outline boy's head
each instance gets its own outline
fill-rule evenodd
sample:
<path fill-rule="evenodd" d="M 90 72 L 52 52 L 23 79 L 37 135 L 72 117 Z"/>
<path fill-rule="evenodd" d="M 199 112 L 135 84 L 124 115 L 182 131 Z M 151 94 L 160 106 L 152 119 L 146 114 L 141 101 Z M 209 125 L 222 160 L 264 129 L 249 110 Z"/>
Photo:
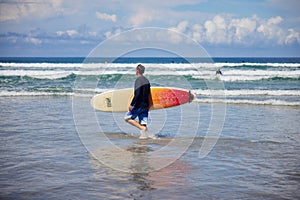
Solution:
<path fill-rule="evenodd" d="M 137 70 L 139 74 L 143 75 L 143 74 L 145 71 L 145 67 L 143 65 L 139 64 L 136 68 L 136 70 Z"/>

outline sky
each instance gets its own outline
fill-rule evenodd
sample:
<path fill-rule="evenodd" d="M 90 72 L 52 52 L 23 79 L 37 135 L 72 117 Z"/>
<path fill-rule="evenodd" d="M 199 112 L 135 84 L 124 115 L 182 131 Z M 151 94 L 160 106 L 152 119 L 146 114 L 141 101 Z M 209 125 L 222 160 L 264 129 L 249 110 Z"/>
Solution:
<path fill-rule="evenodd" d="M 300 57 L 300 0 L 294 0 L 170 0 L 161 1 L 155 0 L 36 0 L 0 0 L 0 58 L 9 56 L 20 57 L 26 56 L 31 57 L 84 57 L 88 55 L 102 43 L 113 38 L 117 35 L 121 35 L 129 31 L 151 27 L 173 31 L 184 36 L 202 47 L 211 57 Z M 162 47 L 170 47 L 175 44 L 183 50 L 189 45 L 183 45 L 183 41 L 179 41 L 177 37 L 168 37 L 156 38 L 152 36 L 148 38 L 149 44 L 158 40 L 163 43 Z M 106 47 L 105 51 L 109 56 L 117 47 L 112 48 Z M 134 35 L 130 41 L 139 44 L 141 40 L 132 41 L 139 35 Z"/>

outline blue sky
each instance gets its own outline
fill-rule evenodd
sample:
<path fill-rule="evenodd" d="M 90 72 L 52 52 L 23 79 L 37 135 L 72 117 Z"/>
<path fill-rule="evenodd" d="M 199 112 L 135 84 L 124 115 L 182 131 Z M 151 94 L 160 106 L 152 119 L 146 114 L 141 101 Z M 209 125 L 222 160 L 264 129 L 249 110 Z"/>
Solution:
<path fill-rule="evenodd" d="M 283 56 L 300 57 L 300 1 L 296 0 L 194 0 L 172 0 L 168 1 L 146 0 L 132 0 L 128 1 L 116 0 L 14 0 L 0 0 L 1 11 L 0 16 L 0 56 L 45 56 L 49 57 L 60 56 L 87 56 L 98 44 L 126 31 L 137 28 L 154 27 L 167 29 L 181 33 L 198 43 L 213 57 L 222 56 L 238 57 L 249 56 L 272 56 L 276 57 Z M 166 45 L 176 42 L 170 38 L 163 41 Z M 107 49 L 108 54 L 113 50 Z"/>

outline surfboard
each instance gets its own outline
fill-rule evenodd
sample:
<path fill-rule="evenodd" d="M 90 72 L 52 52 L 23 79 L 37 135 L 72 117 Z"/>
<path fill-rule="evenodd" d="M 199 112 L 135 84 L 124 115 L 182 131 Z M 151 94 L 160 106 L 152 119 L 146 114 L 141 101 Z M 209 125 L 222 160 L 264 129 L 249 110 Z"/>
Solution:
<path fill-rule="evenodd" d="M 151 95 L 149 96 L 150 108 L 148 109 L 152 110 L 163 109 L 181 105 L 183 104 L 190 103 L 196 97 L 190 91 L 178 88 L 158 87 L 151 87 Z M 91 100 L 91 104 L 93 108 L 99 111 L 108 112 L 124 112 L 128 111 L 128 108 L 131 102 L 134 95 L 134 91 L 131 87 L 130 89 L 122 89 L 109 91 L 99 94 L 95 95 Z"/>

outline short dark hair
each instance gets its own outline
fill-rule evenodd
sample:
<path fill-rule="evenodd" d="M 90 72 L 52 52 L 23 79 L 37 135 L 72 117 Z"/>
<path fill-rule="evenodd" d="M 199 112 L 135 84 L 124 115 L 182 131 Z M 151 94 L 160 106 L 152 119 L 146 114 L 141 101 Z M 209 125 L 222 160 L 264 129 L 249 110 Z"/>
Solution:
<path fill-rule="evenodd" d="M 136 71 L 137 69 L 139 73 L 142 74 L 145 72 L 145 67 L 143 65 L 139 64 L 136 68 Z"/>

